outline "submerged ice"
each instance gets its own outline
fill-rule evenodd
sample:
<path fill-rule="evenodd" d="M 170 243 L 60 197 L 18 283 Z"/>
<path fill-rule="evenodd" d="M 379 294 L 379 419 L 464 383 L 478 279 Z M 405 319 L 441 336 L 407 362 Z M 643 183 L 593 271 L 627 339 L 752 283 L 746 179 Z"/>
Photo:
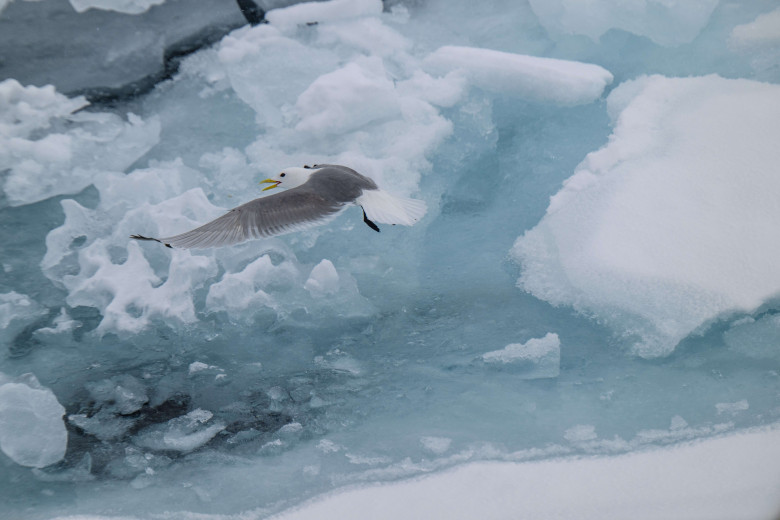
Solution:
<path fill-rule="evenodd" d="M 267 23 L 239 28 L 181 59 L 177 71 L 150 91 L 102 104 L 72 90 L 0 78 L 0 348 L 0 504 L 24 518 L 103 514 L 149 516 L 169 510 L 172 519 L 194 514 L 265 516 L 335 486 L 414 476 L 466 462 L 491 459 L 525 461 L 571 454 L 616 454 L 775 423 L 780 392 L 775 232 L 780 99 L 775 6 L 707 0 L 678 4 L 650 0 L 638 2 L 492 2 L 333 0 L 270 9 L 290 2 L 268 2 Z M 168 236 L 194 228 L 261 194 L 257 182 L 291 165 L 343 163 L 369 176 L 390 193 L 425 200 L 430 211 L 415 227 L 384 226 L 379 234 L 364 226 L 359 208 L 352 208 L 325 226 L 227 248 L 189 251 L 130 241 L 129 234 Z M 147 21 L 175 2 L 78 0 L 76 10 Z M 10 5 L 0 18 L 20 12 Z"/>

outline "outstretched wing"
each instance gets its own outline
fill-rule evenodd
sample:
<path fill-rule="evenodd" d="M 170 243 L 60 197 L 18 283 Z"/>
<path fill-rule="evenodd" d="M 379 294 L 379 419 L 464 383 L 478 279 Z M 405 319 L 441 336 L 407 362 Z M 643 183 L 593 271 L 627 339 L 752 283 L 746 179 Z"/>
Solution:
<path fill-rule="evenodd" d="M 131 238 L 159 241 L 169 247 L 188 248 L 207 248 L 231 245 L 255 238 L 268 237 L 319 225 L 333 218 L 344 208 L 344 204 L 323 198 L 316 193 L 302 187 L 297 188 L 265 197 L 259 198 L 233 209 L 226 214 L 204 225 L 190 231 L 166 238 L 152 238 L 135 235 Z"/>

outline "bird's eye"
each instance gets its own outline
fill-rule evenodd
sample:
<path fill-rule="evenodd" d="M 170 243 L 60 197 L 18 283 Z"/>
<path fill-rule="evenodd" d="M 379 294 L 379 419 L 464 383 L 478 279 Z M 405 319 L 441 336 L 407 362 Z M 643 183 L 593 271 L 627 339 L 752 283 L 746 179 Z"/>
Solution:
<path fill-rule="evenodd" d="M 285 173 L 281 173 L 280 176 L 281 177 L 285 177 L 286 174 Z"/>

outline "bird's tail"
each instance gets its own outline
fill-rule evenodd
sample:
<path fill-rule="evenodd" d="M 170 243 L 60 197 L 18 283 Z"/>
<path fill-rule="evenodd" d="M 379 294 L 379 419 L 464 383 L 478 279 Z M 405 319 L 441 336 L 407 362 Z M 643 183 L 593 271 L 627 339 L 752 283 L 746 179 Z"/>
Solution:
<path fill-rule="evenodd" d="M 379 223 L 392 224 L 399 224 L 409 226 L 413 225 L 423 217 L 427 210 L 425 202 L 421 200 L 399 197 L 380 189 L 366 190 L 354 202 L 362 206 L 368 218 Z"/>

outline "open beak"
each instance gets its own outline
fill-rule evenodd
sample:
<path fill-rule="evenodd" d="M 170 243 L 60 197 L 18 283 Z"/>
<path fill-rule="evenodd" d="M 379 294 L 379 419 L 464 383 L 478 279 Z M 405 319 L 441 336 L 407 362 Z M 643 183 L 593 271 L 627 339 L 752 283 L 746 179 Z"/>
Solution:
<path fill-rule="evenodd" d="M 272 189 L 277 187 L 281 182 L 282 181 L 278 181 L 271 179 L 266 179 L 262 181 L 261 180 L 260 184 L 268 183 L 273 185 L 271 185 L 266 187 L 261 191 L 264 191 Z"/>

